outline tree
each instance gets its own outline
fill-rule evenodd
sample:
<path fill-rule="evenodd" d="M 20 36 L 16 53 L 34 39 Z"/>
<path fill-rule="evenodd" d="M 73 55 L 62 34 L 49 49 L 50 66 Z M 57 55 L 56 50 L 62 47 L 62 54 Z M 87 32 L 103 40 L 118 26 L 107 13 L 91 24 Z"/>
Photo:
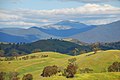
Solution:
<path fill-rule="evenodd" d="M 57 74 L 58 70 L 58 67 L 54 65 L 52 66 L 46 66 L 43 71 L 41 75 L 41 76 L 45 77 L 49 77 L 53 75 Z"/>
<path fill-rule="evenodd" d="M 93 44 L 92 45 L 92 49 L 94 53 L 95 55 L 99 49 L 99 47 L 100 43 L 95 43 Z"/>
<path fill-rule="evenodd" d="M 114 62 L 113 64 L 108 67 L 108 72 L 120 72 L 120 62 Z"/>
<path fill-rule="evenodd" d="M 27 74 L 23 76 L 22 80 L 33 80 L 33 78 L 32 74 Z"/>
<path fill-rule="evenodd" d="M 66 70 L 65 68 L 64 74 L 65 74 L 67 78 L 71 78 L 74 77 L 75 73 L 76 75 L 77 69 L 78 68 L 76 62 L 75 63 L 76 59 L 77 58 L 70 58 L 72 59 L 68 59 L 69 65 L 68 65 Z"/>
<path fill-rule="evenodd" d="M 21 78 L 18 77 L 19 73 L 17 72 L 10 72 L 8 73 L 9 79 L 10 80 L 19 80 Z"/>
<path fill-rule="evenodd" d="M 0 50 L 0 57 L 4 57 L 4 52 L 5 54 L 4 50 Z"/>
<path fill-rule="evenodd" d="M 32 53 L 41 52 L 41 49 L 34 49 L 32 52 Z"/>
<path fill-rule="evenodd" d="M 5 78 L 5 72 L 0 72 L 0 80 L 4 80 Z"/>
<path fill-rule="evenodd" d="M 76 48 L 73 50 L 72 51 L 74 55 L 75 56 L 76 56 L 78 51 L 80 51 Z"/>
<path fill-rule="evenodd" d="M 15 49 L 12 49 L 10 52 L 12 55 L 13 56 L 17 59 L 17 57 L 20 55 L 18 53 L 19 51 Z"/>

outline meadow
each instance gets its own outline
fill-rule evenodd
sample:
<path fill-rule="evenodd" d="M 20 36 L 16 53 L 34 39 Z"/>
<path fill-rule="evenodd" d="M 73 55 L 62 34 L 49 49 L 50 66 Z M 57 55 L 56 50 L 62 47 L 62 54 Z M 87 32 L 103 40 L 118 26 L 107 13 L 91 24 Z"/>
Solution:
<path fill-rule="evenodd" d="M 33 75 L 33 80 L 120 80 L 120 72 L 108 72 L 107 70 L 110 65 L 114 62 L 116 61 L 120 62 L 120 50 L 109 50 L 105 51 L 99 51 L 95 54 L 93 54 L 93 52 L 86 53 L 76 56 L 72 56 L 55 52 L 41 52 L 33 53 L 28 55 L 24 55 L 27 56 L 37 56 L 37 58 L 25 60 L 19 60 L 21 58 L 25 56 L 18 57 L 18 60 L 17 60 L 9 61 L 0 61 L 0 71 L 7 72 L 19 72 L 20 75 L 19 76 L 21 79 L 25 74 L 29 73 Z M 45 66 L 56 65 L 59 67 L 64 68 L 66 68 L 68 64 L 68 59 L 72 59 L 70 58 L 76 58 L 76 62 L 78 66 L 78 70 L 77 73 L 74 78 L 69 78 L 69 79 L 64 76 L 59 76 L 59 74 L 53 75 L 55 76 L 48 77 L 44 77 L 40 76 Z M 79 69 L 83 69 L 84 68 L 89 68 L 94 70 L 90 73 L 80 73 Z M 48 57 L 40 57 L 43 55 L 48 55 Z M 4 59 L 3 57 L 2 59 Z"/>

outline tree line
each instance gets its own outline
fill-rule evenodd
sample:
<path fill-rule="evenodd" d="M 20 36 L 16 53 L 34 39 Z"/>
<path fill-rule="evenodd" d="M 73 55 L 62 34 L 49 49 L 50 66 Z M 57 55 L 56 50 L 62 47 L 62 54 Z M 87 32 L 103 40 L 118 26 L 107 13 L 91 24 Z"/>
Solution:
<path fill-rule="evenodd" d="M 23 55 L 30 54 L 35 52 L 48 51 L 58 52 L 63 54 L 74 55 L 78 55 L 84 53 L 91 52 L 89 51 L 94 51 L 95 54 L 99 49 L 104 50 L 116 49 L 120 50 L 120 41 L 116 42 L 106 43 L 98 43 L 100 42 L 84 45 L 80 45 L 70 42 L 57 39 L 49 39 L 47 40 L 41 40 L 31 43 L 0 43 L 0 57 L 7 56 L 12 56 Z"/>

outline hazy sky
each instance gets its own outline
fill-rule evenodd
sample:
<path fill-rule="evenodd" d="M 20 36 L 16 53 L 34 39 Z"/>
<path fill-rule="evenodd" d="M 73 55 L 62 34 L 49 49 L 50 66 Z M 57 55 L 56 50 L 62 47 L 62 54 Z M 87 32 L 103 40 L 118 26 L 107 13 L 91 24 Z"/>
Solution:
<path fill-rule="evenodd" d="M 26 28 L 34 26 L 39 26 L 46 25 L 58 22 L 64 20 L 69 20 L 78 21 L 82 23 L 95 25 L 104 24 L 105 24 L 119 20 L 120 20 L 120 0 L 0 0 L 0 28 L 6 27 L 7 28 L 13 27 Z"/>

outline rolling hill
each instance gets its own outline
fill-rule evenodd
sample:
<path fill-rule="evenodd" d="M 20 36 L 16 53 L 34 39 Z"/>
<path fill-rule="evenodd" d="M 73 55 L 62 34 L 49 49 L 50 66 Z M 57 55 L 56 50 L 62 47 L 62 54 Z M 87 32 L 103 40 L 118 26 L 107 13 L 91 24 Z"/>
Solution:
<path fill-rule="evenodd" d="M 91 51 L 91 49 L 89 45 L 85 46 L 87 45 L 79 45 L 75 43 L 62 40 L 56 39 L 48 39 L 46 40 L 41 40 L 30 43 L 24 43 L 18 44 L 20 43 L 15 44 L 7 43 L 9 44 L 0 43 L 0 45 L 1 49 L 5 51 L 5 55 L 8 56 L 12 56 L 13 51 L 14 52 L 17 52 L 19 54 L 25 54 L 23 53 L 29 54 L 36 50 L 38 50 L 38 49 L 42 51 L 52 51 L 59 52 L 63 54 L 65 54 L 74 55 L 72 51 L 73 50 L 76 48 L 80 50 L 78 52 L 82 51 L 83 50 Z"/>
<path fill-rule="evenodd" d="M 44 67 L 50 65 L 56 65 L 60 67 L 66 68 L 68 61 L 67 60 L 74 57 L 77 59 L 77 63 L 79 67 L 79 69 L 89 67 L 88 68 L 94 69 L 92 73 L 88 73 L 80 74 L 79 70 L 78 71 L 74 78 L 73 78 L 69 80 L 90 80 L 88 79 L 95 80 L 119 80 L 120 78 L 120 73 L 118 72 L 111 72 L 113 73 L 106 72 L 109 65 L 111 65 L 113 62 L 118 61 L 120 62 L 120 50 L 111 50 L 107 51 L 100 51 L 96 54 L 94 54 L 91 52 L 89 53 L 76 56 L 71 56 L 63 54 L 52 52 L 42 52 L 34 53 L 26 56 L 30 56 L 35 55 L 35 56 L 48 55 L 48 57 L 44 58 L 39 58 L 41 57 L 34 59 L 23 60 L 19 60 L 9 61 L 12 63 L 8 64 L 8 61 L 1 61 L 0 64 L 0 71 L 6 71 L 4 72 L 12 71 L 16 71 L 20 73 L 19 77 L 21 77 L 25 74 L 30 73 L 33 75 L 34 79 L 35 80 L 68 80 L 68 79 L 62 76 L 57 75 L 46 78 L 40 76 Z M 93 55 L 87 56 L 89 54 L 93 54 Z M 21 58 L 20 56 L 19 58 Z M 9 67 L 10 66 L 12 67 Z"/>

